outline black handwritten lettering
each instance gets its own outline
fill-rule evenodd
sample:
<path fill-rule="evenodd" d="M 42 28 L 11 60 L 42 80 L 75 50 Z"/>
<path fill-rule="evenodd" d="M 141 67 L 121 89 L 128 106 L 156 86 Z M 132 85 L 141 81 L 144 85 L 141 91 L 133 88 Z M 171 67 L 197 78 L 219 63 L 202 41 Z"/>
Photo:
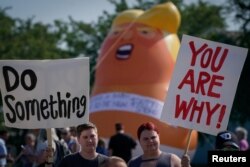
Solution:
<path fill-rule="evenodd" d="M 87 101 L 86 96 L 82 96 L 80 102 L 80 103 L 83 108 L 82 113 L 80 110 L 76 113 L 77 117 L 81 118 L 82 117 L 85 115 Z"/>
<path fill-rule="evenodd" d="M 4 98 L 4 100 L 7 106 L 12 113 L 12 117 L 10 113 L 6 113 L 6 118 L 10 121 L 8 122 L 15 123 L 16 121 L 16 116 L 14 108 L 12 106 L 9 101 L 10 100 L 14 101 L 15 99 L 15 97 L 11 95 L 6 95 Z"/>
<path fill-rule="evenodd" d="M 9 66 L 4 66 L 3 69 L 3 74 L 6 88 L 7 92 L 9 92 L 17 88 L 19 83 L 18 84 L 19 77 L 17 71 L 13 68 Z M 8 72 L 12 72 L 13 76 L 14 74 L 15 82 L 11 85 L 9 78 L 9 75 Z"/>
<path fill-rule="evenodd" d="M 83 95 L 80 97 L 76 97 L 70 98 L 71 96 L 69 92 L 67 92 L 65 97 L 62 97 L 62 93 L 61 92 L 57 92 L 57 96 L 50 95 L 48 99 L 41 99 L 40 101 L 36 99 L 32 99 L 23 101 L 16 101 L 15 97 L 11 95 L 7 95 L 4 97 L 4 101 L 6 105 L 9 110 L 8 112 L 5 112 L 6 117 L 10 123 L 14 123 L 18 121 L 24 121 L 32 119 L 38 120 L 39 121 L 48 119 L 52 119 L 63 118 L 70 119 L 72 115 L 73 114 L 74 114 L 79 118 L 85 117 L 84 116 L 86 111 L 87 99 L 85 95 Z M 67 100 L 64 99 L 67 98 Z"/>
<path fill-rule="evenodd" d="M 21 102 L 18 101 L 15 106 L 16 113 L 18 118 L 19 118 L 19 120 L 23 121 L 25 117 L 25 113 L 24 108 Z"/>
<path fill-rule="evenodd" d="M 3 74 L 5 82 L 5 84 L 7 92 L 10 92 L 16 89 L 19 85 L 19 75 L 17 71 L 13 68 L 9 66 L 3 66 Z M 20 76 L 20 82 L 22 86 L 25 90 L 29 91 L 33 90 L 36 86 L 37 82 L 37 77 L 34 71 L 30 69 L 27 69 L 23 71 Z M 11 84 L 10 80 L 10 76 L 8 76 L 12 73 L 14 79 L 14 83 Z M 28 76 L 30 79 L 30 85 L 27 84 L 26 79 Z"/>
<path fill-rule="evenodd" d="M 36 85 L 37 81 L 37 78 L 35 73 L 33 73 L 35 72 L 29 69 L 28 69 L 24 71 L 23 72 L 21 76 L 21 85 L 22 85 L 24 89 L 29 91 L 34 89 Z M 30 78 L 30 85 L 29 87 L 25 81 L 25 76 L 29 76 Z"/>
<path fill-rule="evenodd" d="M 48 102 L 46 99 L 42 99 L 40 104 L 41 114 L 44 119 L 48 119 L 49 117 L 49 111 L 45 109 L 48 109 L 48 105 L 49 107 Z M 46 110 L 46 115 L 45 113 Z"/>

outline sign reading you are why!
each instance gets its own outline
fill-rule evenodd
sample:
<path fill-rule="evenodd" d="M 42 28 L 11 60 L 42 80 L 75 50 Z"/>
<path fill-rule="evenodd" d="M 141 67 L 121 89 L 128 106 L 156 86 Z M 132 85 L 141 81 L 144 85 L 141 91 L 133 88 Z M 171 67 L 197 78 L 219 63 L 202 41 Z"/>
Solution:
<path fill-rule="evenodd" d="M 174 125 L 197 130 L 206 133 L 215 135 L 220 131 L 227 129 L 228 122 L 235 94 L 240 75 L 247 55 L 247 49 L 215 42 L 184 35 L 182 38 L 181 46 L 172 78 L 161 116 L 162 120 Z"/>
<path fill-rule="evenodd" d="M 0 83 L 2 96 L 5 125 L 11 127 L 28 129 L 41 128 L 58 128 L 70 126 L 74 126 L 89 120 L 88 106 L 89 94 L 89 58 L 82 58 L 80 59 L 70 59 L 48 60 L 0 60 Z"/>

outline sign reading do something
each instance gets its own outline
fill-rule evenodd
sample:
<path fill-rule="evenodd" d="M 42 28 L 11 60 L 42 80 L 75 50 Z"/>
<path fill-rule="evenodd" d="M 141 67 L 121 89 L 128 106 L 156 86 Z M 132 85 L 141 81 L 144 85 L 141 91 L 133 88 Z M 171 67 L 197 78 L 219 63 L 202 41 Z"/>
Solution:
<path fill-rule="evenodd" d="M 41 128 L 57 128 L 77 125 L 89 120 L 88 114 L 89 86 L 89 58 L 83 58 L 79 59 L 70 59 L 48 60 L 0 60 L 0 85 L 2 96 L 5 125 L 11 127 L 28 129 Z"/>

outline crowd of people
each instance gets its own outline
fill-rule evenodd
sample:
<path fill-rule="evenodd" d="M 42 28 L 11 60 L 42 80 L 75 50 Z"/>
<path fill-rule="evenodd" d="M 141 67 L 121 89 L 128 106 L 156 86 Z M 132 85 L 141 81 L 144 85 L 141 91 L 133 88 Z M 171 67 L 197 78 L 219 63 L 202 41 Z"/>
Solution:
<path fill-rule="evenodd" d="M 137 142 L 129 135 L 125 133 L 124 125 L 120 123 L 115 124 L 116 134 L 110 137 L 106 148 L 106 144 L 103 139 L 98 137 L 98 128 L 92 123 L 85 123 L 75 127 L 52 130 L 52 148 L 48 148 L 48 142 L 46 138 L 46 131 L 37 129 L 30 130 L 25 136 L 24 143 L 22 146 L 22 150 L 14 159 L 8 152 L 6 146 L 6 142 L 8 139 L 8 131 L 4 130 L 0 130 L 0 167 L 7 167 L 7 161 L 11 162 L 11 166 L 18 167 L 20 166 L 25 167 L 78 167 L 82 166 L 95 167 L 191 167 L 190 157 L 186 154 L 181 157 L 181 158 L 174 154 L 161 151 L 160 146 L 160 133 L 156 125 L 151 122 L 147 122 L 140 125 L 137 130 L 137 139 L 143 152 L 142 155 L 137 155 L 136 157 L 132 157 L 132 151 L 137 146 Z M 249 147 L 247 139 L 247 130 L 242 127 L 236 127 L 235 132 L 227 131 L 222 131 L 216 136 L 215 149 L 218 150 L 228 150 L 245 151 L 249 150 Z M 50 162 L 48 159 L 52 156 L 53 158 Z"/>

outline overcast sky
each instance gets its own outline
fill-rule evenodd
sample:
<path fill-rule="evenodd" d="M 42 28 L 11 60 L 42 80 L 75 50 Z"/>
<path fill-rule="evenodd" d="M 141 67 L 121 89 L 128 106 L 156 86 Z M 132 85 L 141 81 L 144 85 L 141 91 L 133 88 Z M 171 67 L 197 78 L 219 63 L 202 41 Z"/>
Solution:
<path fill-rule="evenodd" d="M 10 7 L 13 9 L 7 10 L 7 14 L 8 14 L 12 17 L 17 18 L 26 19 L 34 17 L 34 21 L 40 21 L 44 23 L 52 23 L 55 19 L 59 19 L 64 21 L 68 21 L 68 17 L 71 16 L 74 20 L 88 22 L 97 21 L 98 16 L 101 16 L 103 11 L 105 10 L 113 12 L 115 7 L 106 0 L 0 0 L 0 8 Z M 209 3 L 213 3 L 218 5 L 223 3 L 226 0 L 207 0 Z M 136 1 L 134 0 L 126 0 L 131 7 Z M 184 0 L 185 3 L 196 2 L 198 0 Z M 230 29 L 236 29 L 235 24 L 230 24 Z"/>

